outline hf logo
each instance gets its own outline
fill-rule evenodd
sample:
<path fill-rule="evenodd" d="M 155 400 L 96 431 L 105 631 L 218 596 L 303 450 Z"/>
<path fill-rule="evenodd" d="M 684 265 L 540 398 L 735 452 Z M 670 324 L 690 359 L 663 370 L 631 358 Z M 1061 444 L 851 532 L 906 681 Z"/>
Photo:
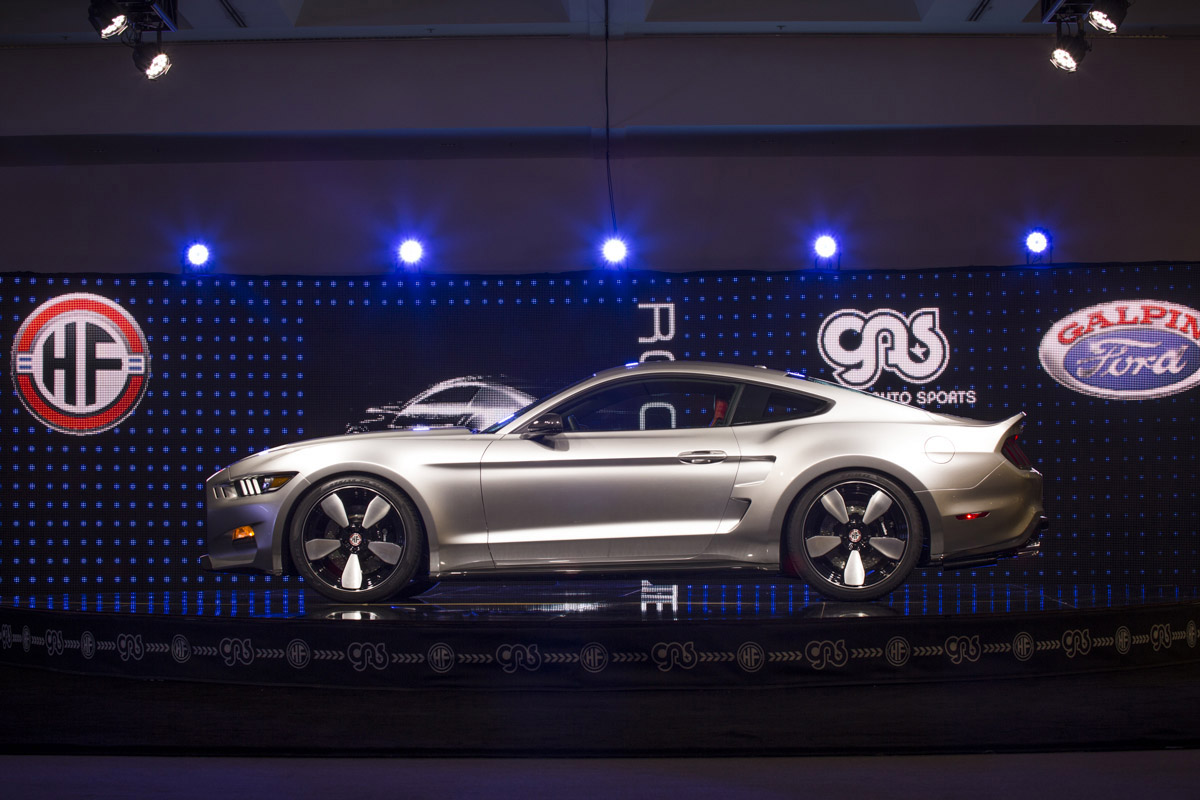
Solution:
<path fill-rule="evenodd" d="M 1014 637 L 1012 645 L 1012 651 L 1015 658 L 1019 661 L 1027 661 L 1033 656 L 1035 649 L 1035 642 L 1031 634 L 1021 631 Z"/>
<path fill-rule="evenodd" d="M 1198 635 L 1196 622 L 1189 620 L 1186 629 L 1186 635 L 1189 648 L 1193 648 L 1196 647 Z"/>
<path fill-rule="evenodd" d="M 766 662 L 766 654 L 762 647 L 758 644 L 754 642 L 746 642 L 741 645 L 736 654 L 737 662 L 742 669 L 746 672 L 751 673 L 759 671 Z"/>
<path fill-rule="evenodd" d="M 40 305 L 23 322 L 13 340 L 11 373 L 17 393 L 28 411 L 51 429 L 74 435 L 94 434 L 113 428 L 133 413 L 143 396 L 150 371 L 150 358 L 145 338 L 136 320 L 117 303 L 95 294 L 75 293 L 59 296 Z"/>
<path fill-rule="evenodd" d="M 183 664 L 190 660 L 192 653 L 192 648 L 188 639 L 183 634 L 177 634 L 173 636 L 170 646 L 170 650 L 173 660 L 179 664 Z"/>
<path fill-rule="evenodd" d="M 1117 650 L 1120 655 L 1125 655 L 1129 653 L 1132 645 L 1132 636 L 1129 628 L 1122 626 L 1117 629 L 1114 638 L 1114 643 Z"/>
<path fill-rule="evenodd" d="M 889 664 L 898 668 L 903 667 L 908 661 L 911 656 L 911 645 L 904 637 L 898 636 L 894 636 L 887 643 L 885 649 L 885 656 Z"/>
<path fill-rule="evenodd" d="M 609 655 L 607 650 L 602 644 L 595 642 L 591 642 L 583 646 L 580 652 L 580 664 L 588 673 L 598 673 L 603 671 L 607 667 L 609 660 Z"/>
<path fill-rule="evenodd" d="M 80 648 L 81 654 L 85 660 L 89 660 L 93 658 L 97 651 L 97 644 L 95 636 L 89 631 L 85 631 L 81 634 L 80 641 Z"/>
<path fill-rule="evenodd" d="M 23 626 L 22 631 L 22 648 L 25 653 L 29 653 L 32 645 L 32 639 L 31 632 L 28 626 Z"/>
<path fill-rule="evenodd" d="M 309 664 L 311 657 L 311 650 L 308 644 L 303 640 L 298 638 L 290 641 L 287 646 L 285 651 L 287 660 L 290 666 L 297 670 L 303 669 Z"/>
<path fill-rule="evenodd" d="M 431 646 L 427 654 L 427 662 L 434 671 L 440 674 L 444 674 L 448 672 L 453 668 L 456 659 L 455 652 L 451 646 L 445 643 L 439 642 Z"/>
<path fill-rule="evenodd" d="M 867 313 L 852 309 L 839 310 L 826 318 L 819 329 L 818 344 L 822 357 L 834 370 L 834 377 L 843 385 L 862 389 L 874 384 L 884 370 L 892 372 L 912 383 L 924 384 L 934 380 L 945 370 L 949 359 L 948 341 L 939 326 L 939 308 L 923 308 L 906 317 L 892 309 L 880 309 Z"/>

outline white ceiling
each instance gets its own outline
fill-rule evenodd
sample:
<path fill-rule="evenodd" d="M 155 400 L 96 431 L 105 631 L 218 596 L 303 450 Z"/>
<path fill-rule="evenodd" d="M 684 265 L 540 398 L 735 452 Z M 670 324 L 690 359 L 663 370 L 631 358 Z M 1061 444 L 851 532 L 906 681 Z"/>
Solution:
<path fill-rule="evenodd" d="M 184 41 L 503 36 L 604 36 L 605 0 L 179 0 L 179 31 L 167 34 L 165 41 Z M 891 35 L 1052 35 L 1054 26 L 1041 23 L 1041 0 L 608 0 L 610 36 L 699 35 L 876 34 Z M 88 0 L 5 0 L 0 5 L 0 45 L 96 43 L 97 37 L 87 21 Z M 1194 36 L 1200 34 L 1200 0 L 1135 0 L 1120 34 L 1128 36 Z"/>

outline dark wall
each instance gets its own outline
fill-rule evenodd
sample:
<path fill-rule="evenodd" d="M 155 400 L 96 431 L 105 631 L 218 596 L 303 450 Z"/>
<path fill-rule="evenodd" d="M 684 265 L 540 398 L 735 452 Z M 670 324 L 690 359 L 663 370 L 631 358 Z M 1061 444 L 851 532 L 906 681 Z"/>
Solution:
<path fill-rule="evenodd" d="M 235 274 L 385 274 L 393 267 L 392 248 L 403 235 L 423 235 L 430 249 L 424 269 L 433 274 L 569 271 L 593 267 L 596 241 L 610 229 L 605 170 L 604 43 L 593 39 L 542 38 L 177 44 L 175 69 L 157 85 L 139 78 L 120 46 L 18 47 L 0 50 L 0 73 L 22 78 L 0 84 L 0 178 L 5 188 L 0 226 L 0 267 L 10 271 L 177 272 L 183 245 L 198 236 L 215 246 L 215 270 Z M 610 46 L 612 173 L 619 226 L 634 246 L 633 267 L 668 271 L 803 268 L 811 264 L 810 241 L 823 228 L 841 233 L 847 270 L 1022 264 L 1022 234 L 1036 224 L 1053 230 L 1055 262 L 1119 262 L 1200 258 L 1200 241 L 1188 213 L 1200 163 L 1200 110 L 1186 100 L 1200 76 L 1200 50 L 1194 40 L 1121 38 L 1099 42 L 1078 75 L 1065 75 L 1049 67 L 1044 37 L 651 37 L 614 40 Z"/>

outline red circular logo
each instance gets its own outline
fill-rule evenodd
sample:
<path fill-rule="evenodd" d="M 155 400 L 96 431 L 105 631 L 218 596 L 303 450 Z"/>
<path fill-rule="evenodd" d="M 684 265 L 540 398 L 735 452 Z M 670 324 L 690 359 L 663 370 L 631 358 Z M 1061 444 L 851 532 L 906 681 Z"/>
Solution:
<path fill-rule="evenodd" d="M 117 303 L 95 294 L 74 293 L 56 297 L 42 304 L 23 322 L 15 337 L 12 352 L 12 375 L 17 392 L 28 411 L 52 429 L 65 433 L 84 436 L 114 428 L 135 410 L 143 395 L 150 372 L 150 359 L 144 335 L 135 319 Z"/>

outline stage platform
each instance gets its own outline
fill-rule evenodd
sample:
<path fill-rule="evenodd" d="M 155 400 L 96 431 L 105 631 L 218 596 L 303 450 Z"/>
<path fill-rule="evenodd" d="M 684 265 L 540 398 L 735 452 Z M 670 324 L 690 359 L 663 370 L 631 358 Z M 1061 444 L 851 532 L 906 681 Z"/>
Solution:
<path fill-rule="evenodd" d="M 859 685 L 1031 677 L 1192 664 L 1200 660 L 1200 587 L 970 584 L 937 580 L 911 582 L 881 602 L 858 604 L 825 601 L 801 583 L 772 580 L 692 582 L 580 581 L 515 583 L 443 583 L 416 600 L 355 606 L 334 605 L 303 589 L 75 593 L 0 597 L 0 660 L 2 664 L 100 676 L 265 685 L 336 686 L 389 689 L 606 690 Z"/>

